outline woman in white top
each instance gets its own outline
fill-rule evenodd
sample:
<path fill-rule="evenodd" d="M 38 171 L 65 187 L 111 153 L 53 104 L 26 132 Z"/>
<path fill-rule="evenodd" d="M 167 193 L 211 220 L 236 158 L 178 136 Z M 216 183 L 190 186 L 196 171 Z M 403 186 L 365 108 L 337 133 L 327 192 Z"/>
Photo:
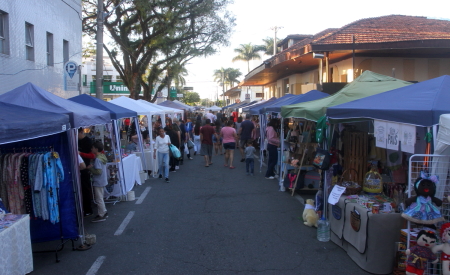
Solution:
<path fill-rule="evenodd" d="M 164 166 L 164 174 L 165 180 L 168 184 L 169 182 L 169 158 L 170 160 L 169 153 L 169 146 L 171 143 L 170 137 L 167 135 L 165 135 L 164 129 L 160 128 L 158 134 L 159 132 L 159 136 L 156 137 L 156 140 L 154 148 L 154 157 L 156 160 L 156 151 L 158 154 L 158 162 L 159 174 L 159 178 L 162 178 L 163 168 Z"/>

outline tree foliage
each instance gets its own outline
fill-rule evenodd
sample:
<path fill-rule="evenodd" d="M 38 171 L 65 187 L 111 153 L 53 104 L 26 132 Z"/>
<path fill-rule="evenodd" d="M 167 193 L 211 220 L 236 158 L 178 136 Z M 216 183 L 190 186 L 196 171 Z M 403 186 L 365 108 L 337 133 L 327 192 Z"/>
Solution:
<path fill-rule="evenodd" d="M 183 100 L 184 103 L 189 105 L 193 105 L 201 101 L 200 96 L 197 92 L 191 92 L 187 91 L 184 95 Z"/>
<path fill-rule="evenodd" d="M 269 55 L 267 56 L 271 56 L 273 55 L 274 39 L 273 37 L 265 37 L 267 38 L 263 39 L 263 45 L 260 46 L 264 49 L 264 54 Z M 279 52 L 279 47 L 277 47 L 277 52 Z M 278 42 L 278 39 L 277 40 Z"/>
<path fill-rule="evenodd" d="M 144 100 L 155 101 L 157 92 L 170 85 L 179 70 L 179 66 L 183 67 L 191 59 L 198 56 L 207 56 L 215 53 L 219 46 L 228 45 L 228 40 L 234 25 L 235 19 L 226 9 L 231 0 L 130 0 L 126 1 L 116 0 L 103 0 L 103 7 L 106 14 L 104 21 L 105 31 L 114 42 L 103 47 L 109 56 L 113 65 L 130 91 L 130 98 L 138 98 L 138 92 L 142 86 Z M 95 38 L 96 24 L 96 10 L 97 0 L 83 0 L 83 31 L 92 38 Z M 151 91 L 155 88 L 156 92 L 152 99 Z"/>
<path fill-rule="evenodd" d="M 259 51 L 263 51 L 265 50 L 262 46 L 256 45 L 252 45 L 252 43 L 247 43 L 249 44 L 240 44 L 240 46 L 234 50 L 238 55 L 233 58 L 232 60 L 233 62 L 238 61 L 246 61 L 248 66 L 248 72 L 250 72 L 250 66 L 249 64 L 251 60 L 257 59 L 261 59 L 261 54 L 260 56 Z"/>
<path fill-rule="evenodd" d="M 223 83 L 226 89 L 231 88 L 233 87 L 236 82 L 237 85 L 240 81 L 238 79 L 242 74 L 239 69 L 233 68 L 223 68 L 223 67 L 220 69 L 214 70 L 213 74 L 214 80 L 220 84 L 222 84 Z"/>

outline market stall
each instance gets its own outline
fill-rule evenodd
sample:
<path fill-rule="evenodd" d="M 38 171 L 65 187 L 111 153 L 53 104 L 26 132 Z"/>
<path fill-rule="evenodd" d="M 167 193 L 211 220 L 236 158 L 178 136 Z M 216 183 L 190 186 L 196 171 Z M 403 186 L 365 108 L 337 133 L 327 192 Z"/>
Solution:
<path fill-rule="evenodd" d="M 101 135 L 94 137 L 102 142 L 105 146 L 104 148 L 105 154 L 108 160 L 108 176 L 107 176 L 109 184 L 105 189 L 106 190 L 105 194 L 107 197 L 112 196 L 119 198 L 126 195 L 129 190 L 125 184 L 126 173 L 132 173 L 132 171 L 126 170 L 124 169 L 122 161 L 122 153 L 118 120 L 124 118 L 137 117 L 137 113 L 128 109 L 119 106 L 93 97 L 85 94 L 68 99 L 74 102 L 91 107 L 109 112 L 112 120 L 112 128 L 106 125 L 96 126 L 91 130 L 96 132 L 96 127 Z M 132 183 L 128 183 L 129 186 Z"/>
<path fill-rule="evenodd" d="M 447 179 L 448 175 L 449 158 L 445 143 L 448 135 L 446 128 L 446 113 L 450 113 L 450 107 L 445 103 L 450 101 L 450 76 L 444 76 L 410 85 L 328 108 L 327 113 L 330 123 L 343 123 L 353 126 L 355 131 L 366 134 L 365 139 L 369 140 L 367 147 L 372 149 L 365 151 L 366 159 L 374 161 L 378 164 L 379 169 L 374 171 L 379 172 L 378 183 L 382 183 L 383 193 L 393 200 L 391 213 L 378 215 L 385 218 L 402 213 L 407 205 L 404 205 L 407 197 L 403 195 L 405 188 L 409 187 L 409 195 L 417 187 L 414 183 L 418 177 L 423 175 L 436 176 L 441 180 L 436 183 L 435 199 L 443 200 L 448 183 Z M 377 267 L 375 255 L 369 256 L 362 252 L 349 251 L 361 242 L 346 246 L 351 242 L 352 229 L 347 230 L 348 236 L 341 234 L 341 223 L 333 213 L 330 217 L 333 241 L 345 247 L 350 257 L 364 269 L 372 273 L 385 274 Z M 389 242 L 383 242 L 383 246 L 394 247 L 395 242 L 400 241 L 399 230 L 396 226 L 395 232 L 386 232 Z M 357 176 L 356 180 L 366 191 L 370 186 L 368 172 L 362 179 Z M 383 253 L 383 257 L 389 262 L 395 261 L 396 252 L 391 250 Z M 392 225 L 404 224 L 405 220 L 399 216 L 390 222 L 388 230 L 392 230 Z M 437 126 L 440 115 L 442 126 L 435 143 L 431 137 L 431 132 L 437 133 Z M 408 220 L 408 227 L 402 232 L 412 232 L 411 227 L 420 227 L 424 225 L 414 223 Z M 347 225 L 351 218 L 352 213 L 342 213 Z M 376 229 L 365 222 L 370 231 L 365 235 L 368 240 L 372 238 L 369 233 Z M 398 261 L 395 266 L 398 269 L 404 268 L 404 262 Z M 361 206 L 367 211 L 373 211 L 372 205 L 366 205 Z M 381 248 L 375 241 L 373 248 Z M 391 264 L 388 271 L 392 271 L 395 265 Z M 442 208 L 442 217 L 448 211 Z M 436 144 L 434 154 L 431 144 Z M 405 247 L 409 247 L 409 242 L 405 242 Z M 342 196 L 338 206 L 345 198 Z M 409 240 L 412 236 L 406 233 Z M 348 161 L 344 154 L 344 161 Z"/>
<path fill-rule="evenodd" d="M 58 178 L 53 180 L 51 185 L 35 185 L 42 181 L 31 180 L 35 174 L 29 173 L 31 189 L 24 189 L 26 203 L 22 201 L 24 206 L 13 204 L 7 206 L 20 214 L 24 211 L 34 218 L 30 220 L 31 236 L 31 242 L 44 242 L 56 240 L 61 240 L 59 247 L 51 252 L 55 253 L 69 240 L 73 242 L 79 238 L 84 244 L 84 234 L 83 217 L 81 207 L 80 185 L 78 169 L 77 130 L 69 127 L 79 127 L 107 123 L 110 119 L 109 113 L 88 107 L 63 99 L 44 90 L 30 83 L 28 83 L 0 96 L 0 101 L 13 102 L 17 105 L 14 113 L 13 109 L 8 113 L 4 105 L 0 115 L 8 115 L 3 120 L 3 127 L 0 137 L 4 144 L 0 148 L 3 153 L 2 168 L 12 165 L 11 159 L 16 156 L 26 165 L 24 156 L 33 157 L 29 163 L 39 165 L 38 158 L 48 158 L 50 162 L 60 163 Z M 50 212 L 44 208 L 36 208 L 36 202 L 40 199 L 31 193 L 27 193 L 31 190 L 41 190 L 40 194 L 47 194 L 47 188 L 52 188 L 48 201 Z M 22 184 L 27 182 L 23 173 L 20 179 Z M 56 121 L 63 118 L 68 122 L 61 122 Z M 47 113 L 41 110 L 52 110 L 52 113 Z M 41 202 L 46 200 L 40 198 Z M 34 203 L 32 208 L 30 202 Z"/>

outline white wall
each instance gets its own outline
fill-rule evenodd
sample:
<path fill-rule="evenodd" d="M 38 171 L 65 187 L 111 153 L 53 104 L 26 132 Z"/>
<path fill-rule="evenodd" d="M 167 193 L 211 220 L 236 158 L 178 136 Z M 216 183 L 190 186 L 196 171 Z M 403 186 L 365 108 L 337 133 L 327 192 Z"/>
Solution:
<path fill-rule="evenodd" d="M 8 14 L 9 54 L 0 54 L 0 94 L 4 93 L 24 84 L 30 82 L 61 97 L 68 98 L 79 94 L 77 92 L 70 92 L 64 91 L 63 72 L 63 39 L 69 42 L 69 59 L 81 65 L 82 37 L 81 8 L 81 0 L 67 0 L 63 1 L 49 0 L 0 0 L 0 10 Z M 35 61 L 26 61 L 25 49 L 25 22 L 34 25 L 34 51 Z M 46 45 L 46 32 L 53 33 L 54 66 L 47 66 Z"/>

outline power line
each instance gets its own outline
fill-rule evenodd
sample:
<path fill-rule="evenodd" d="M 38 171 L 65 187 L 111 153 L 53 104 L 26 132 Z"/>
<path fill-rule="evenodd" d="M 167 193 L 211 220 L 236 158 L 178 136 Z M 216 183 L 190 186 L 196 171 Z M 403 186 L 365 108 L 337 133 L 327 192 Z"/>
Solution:
<path fill-rule="evenodd" d="M 72 9 L 77 13 L 80 20 L 82 21 L 82 19 L 80 13 L 73 7 L 69 4 L 63 0 L 60 0 Z"/>

